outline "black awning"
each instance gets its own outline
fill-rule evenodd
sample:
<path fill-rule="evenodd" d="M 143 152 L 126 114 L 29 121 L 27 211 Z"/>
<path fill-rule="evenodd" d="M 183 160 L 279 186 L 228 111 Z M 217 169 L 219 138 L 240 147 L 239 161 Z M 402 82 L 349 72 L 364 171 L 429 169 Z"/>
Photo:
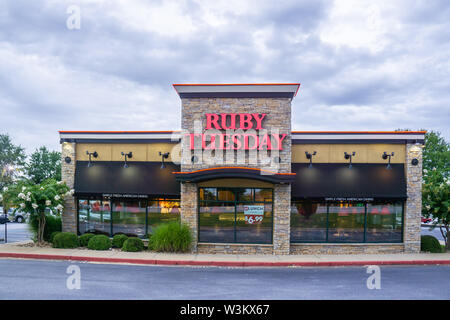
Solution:
<path fill-rule="evenodd" d="M 200 182 L 214 179 L 235 178 L 242 178 L 253 179 L 273 183 L 291 183 L 295 178 L 295 173 L 280 173 L 256 168 L 234 167 L 216 167 L 214 168 L 202 169 L 189 172 L 174 172 L 174 175 L 178 181 L 185 182 Z"/>
<path fill-rule="evenodd" d="M 292 163 L 292 171 L 297 173 L 295 180 L 292 184 L 291 194 L 293 198 L 397 198 L 406 198 L 406 184 L 405 173 L 403 164 L 392 164 L 390 170 L 386 169 L 386 164 L 354 164 L 350 170 L 348 164 L 313 164 L 313 168 L 308 168 L 308 164 Z"/>
<path fill-rule="evenodd" d="M 129 168 L 123 168 L 124 162 L 108 162 L 98 161 L 92 162 L 92 167 L 87 167 L 88 161 L 77 161 L 75 175 L 75 192 L 78 194 L 131 194 L 161 196 L 180 196 L 180 185 L 171 172 L 180 170 L 180 166 L 170 163 L 165 163 L 165 168 L 161 170 L 161 162 L 128 162 Z"/>

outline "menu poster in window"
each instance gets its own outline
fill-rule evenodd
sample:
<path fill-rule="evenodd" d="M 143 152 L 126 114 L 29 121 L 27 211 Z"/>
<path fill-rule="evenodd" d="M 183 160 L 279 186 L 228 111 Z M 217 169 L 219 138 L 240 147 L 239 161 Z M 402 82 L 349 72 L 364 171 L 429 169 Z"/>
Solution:
<path fill-rule="evenodd" d="M 245 205 L 244 208 L 245 223 L 248 224 L 259 224 L 262 222 L 264 215 L 264 206 L 262 205 Z"/>

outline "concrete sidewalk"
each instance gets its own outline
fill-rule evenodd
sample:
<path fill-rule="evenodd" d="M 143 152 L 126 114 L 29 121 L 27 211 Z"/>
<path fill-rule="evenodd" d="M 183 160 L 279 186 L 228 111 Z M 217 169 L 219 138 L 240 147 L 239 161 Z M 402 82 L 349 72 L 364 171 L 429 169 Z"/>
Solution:
<path fill-rule="evenodd" d="M 146 251 L 133 253 L 129 252 L 122 252 L 118 250 L 98 251 L 83 249 L 60 249 L 17 246 L 17 244 L 0 244 L 0 258 L 42 259 L 49 260 L 62 260 L 107 263 L 117 263 L 151 265 L 180 265 L 203 266 L 258 267 L 321 266 L 401 265 L 431 265 L 450 264 L 450 253 L 433 254 L 429 253 L 409 254 L 398 254 L 318 255 L 243 255 L 221 254 L 183 254 L 159 253 Z"/>

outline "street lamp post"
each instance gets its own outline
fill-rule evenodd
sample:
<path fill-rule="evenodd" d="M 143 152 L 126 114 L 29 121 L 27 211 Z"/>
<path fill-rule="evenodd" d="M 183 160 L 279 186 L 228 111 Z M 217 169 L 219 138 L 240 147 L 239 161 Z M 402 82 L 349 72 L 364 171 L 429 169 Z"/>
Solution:
<path fill-rule="evenodd" d="M 10 177 L 13 171 L 14 171 L 14 167 L 11 165 L 6 165 L 3 171 L 5 176 L 7 177 L 9 175 Z M 7 221 L 5 221 L 5 236 L 4 243 L 7 243 Z M 4 205 L 3 206 L 3 214 L 5 215 L 5 219 L 8 219 L 8 213 Z"/>

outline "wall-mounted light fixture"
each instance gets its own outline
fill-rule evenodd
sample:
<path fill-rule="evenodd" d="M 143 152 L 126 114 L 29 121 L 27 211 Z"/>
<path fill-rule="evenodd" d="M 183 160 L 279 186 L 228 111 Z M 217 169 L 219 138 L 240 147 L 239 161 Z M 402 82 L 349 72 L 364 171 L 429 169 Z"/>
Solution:
<path fill-rule="evenodd" d="M 395 156 L 394 155 L 394 152 L 390 153 L 392 154 L 387 154 L 387 152 L 384 152 L 382 156 L 382 159 L 386 160 L 387 159 L 388 159 L 388 163 L 386 169 L 392 169 L 391 166 L 390 161 L 391 163 L 391 157 Z"/>
<path fill-rule="evenodd" d="M 308 168 L 312 168 L 312 157 L 316 155 L 317 153 L 315 150 L 312 154 L 306 151 L 305 152 L 306 157 L 310 162 Z"/>
<path fill-rule="evenodd" d="M 419 160 L 417 158 L 413 158 L 415 159 L 412 159 L 411 164 L 415 166 L 417 166 L 419 164 Z"/>
<path fill-rule="evenodd" d="M 65 162 L 68 164 L 70 164 L 71 160 L 71 157 L 67 156 L 65 158 Z"/>
<path fill-rule="evenodd" d="M 96 151 L 92 152 L 86 151 L 86 153 L 89 157 L 89 161 L 88 162 L 87 167 L 92 167 L 93 165 L 91 161 L 91 157 L 92 155 L 95 159 L 96 158 L 98 157 L 98 153 Z"/>
<path fill-rule="evenodd" d="M 349 169 L 353 168 L 352 167 L 352 157 L 355 156 L 356 152 L 353 151 L 351 154 L 349 154 L 346 152 L 344 152 L 344 155 L 345 159 L 349 160 Z"/>
<path fill-rule="evenodd" d="M 164 159 L 168 159 L 170 153 L 168 152 L 165 153 L 159 152 L 159 154 L 161 157 L 162 164 L 161 165 L 161 169 L 164 169 L 165 167 Z"/>
<path fill-rule="evenodd" d="M 132 158 L 132 153 L 131 151 L 128 153 L 121 152 L 121 155 L 124 156 L 124 162 L 125 162 L 123 167 L 126 168 L 130 167 L 129 166 L 127 162 L 127 157 L 128 159 Z"/>

